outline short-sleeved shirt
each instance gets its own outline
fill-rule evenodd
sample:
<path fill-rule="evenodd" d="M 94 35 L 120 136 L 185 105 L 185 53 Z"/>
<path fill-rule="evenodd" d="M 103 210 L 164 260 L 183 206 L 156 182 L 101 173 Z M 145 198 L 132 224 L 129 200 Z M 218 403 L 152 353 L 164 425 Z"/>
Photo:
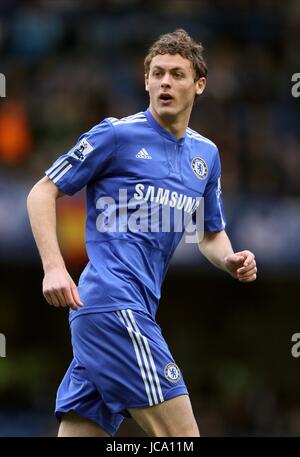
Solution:
<path fill-rule="evenodd" d="M 86 186 L 87 204 L 86 235 L 86 245 L 89 261 L 81 275 L 78 286 L 81 299 L 85 306 L 77 311 L 70 310 L 70 319 L 83 313 L 114 311 L 124 309 L 135 309 L 155 316 L 160 298 L 161 286 L 173 254 L 182 237 L 187 223 L 203 224 L 203 231 L 222 231 L 225 227 L 220 183 L 221 169 L 219 153 L 215 144 L 188 127 L 185 134 L 179 140 L 156 121 L 149 110 L 121 119 L 107 118 L 80 137 L 75 146 L 56 160 L 45 173 L 62 192 L 72 195 Z"/>

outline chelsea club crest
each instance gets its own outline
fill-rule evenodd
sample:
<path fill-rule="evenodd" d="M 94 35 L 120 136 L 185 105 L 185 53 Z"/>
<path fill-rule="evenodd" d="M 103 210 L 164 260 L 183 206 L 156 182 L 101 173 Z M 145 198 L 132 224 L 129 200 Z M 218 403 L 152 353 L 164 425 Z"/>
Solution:
<path fill-rule="evenodd" d="M 181 376 L 180 371 L 178 367 L 175 363 L 169 363 L 165 366 L 164 371 L 164 373 L 166 378 L 173 383 L 175 383 L 179 380 Z"/>
<path fill-rule="evenodd" d="M 197 177 L 198 178 L 202 180 L 208 177 L 208 167 L 205 161 L 200 157 L 194 157 L 191 164 L 192 169 Z"/>

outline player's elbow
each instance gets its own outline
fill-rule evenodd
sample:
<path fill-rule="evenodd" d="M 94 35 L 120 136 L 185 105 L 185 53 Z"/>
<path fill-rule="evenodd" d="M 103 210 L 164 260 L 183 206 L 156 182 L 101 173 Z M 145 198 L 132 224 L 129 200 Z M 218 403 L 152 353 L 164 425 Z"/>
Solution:
<path fill-rule="evenodd" d="M 27 208 L 29 209 L 34 203 L 41 195 L 42 191 L 42 186 L 40 185 L 41 181 L 38 181 L 31 189 L 27 197 Z"/>
<path fill-rule="evenodd" d="M 46 176 L 45 176 L 34 185 L 30 191 L 27 197 L 27 207 L 32 203 L 38 199 L 42 199 L 44 195 L 47 198 L 51 198 L 56 199 L 64 195 L 64 193 L 60 191 L 54 183 Z"/>
<path fill-rule="evenodd" d="M 29 216 L 31 215 L 37 205 L 38 200 L 40 200 L 41 196 L 41 195 L 38 183 L 36 183 L 31 189 L 27 197 L 27 209 Z"/>
<path fill-rule="evenodd" d="M 55 204 L 56 199 L 62 195 L 64 195 L 50 180 L 48 177 L 43 178 L 34 185 L 30 191 L 27 197 L 27 209 L 30 219 L 36 212 L 40 212 L 42 208 L 44 209 Z"/>
<path fill-rule="evenodd" d="M 31 189 L 29 192 L 28 196 L 27 197 L 27 209 L 28 207 L 28 210 L 31 205 L 36 196 L 37 192 L 37 182 Z"/>
<path fill-rule="evenodd" d="M 217 231 L 215 232 L 204 232 L 204 233 L 201 239 L 198 238 L 198 244 L 201 254 L 205 254 L 206 249 L 210 246 L 212 246 L 221 239 L 223 239 L 226 235 L 224 231 Z"/>

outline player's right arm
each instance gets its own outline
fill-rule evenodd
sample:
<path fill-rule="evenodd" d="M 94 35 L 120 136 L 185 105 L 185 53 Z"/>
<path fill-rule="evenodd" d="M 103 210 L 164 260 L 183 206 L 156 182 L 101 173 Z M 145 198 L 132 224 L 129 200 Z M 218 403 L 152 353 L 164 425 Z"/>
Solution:
<path fill-rule="evenodd" d="M 69 274 L 66 268 L 59 246 L 56 229 L 56 203 L 57 199 L 65 194 L 59 190 L 57 186 L 46 176 L 37 182 L 30 192 L 27 199 L 27 207 L 32 230 L 41 258 L 44 270 L 43 289 L 43 294 L 49 304 L 58 307 L 64 307 L 68 306 L 74 310 L 82 306 L 76 285 Z"/>
<path fill-rule="evenodd" d="M 67 271 L 58 243 L 56 231 L 56 202 L 58 198 L 66 194 L 70 196 L 82 189 L 92 180 L 99 179 L 103 172 L 113 162 L 117 144 L 112 124 L 109 120 L 105 119 L 79 138 L 76 144 L 72 148 L 57 159 L 46 172 L 46 176 L 33 187 L 28 197 L 28 211 L 33 233 L 42 261 L 44 270 L 43 293 L 48 303 L 54 306 L 70 306 L 74 311 L 82 306 L 76 285 Z"/>

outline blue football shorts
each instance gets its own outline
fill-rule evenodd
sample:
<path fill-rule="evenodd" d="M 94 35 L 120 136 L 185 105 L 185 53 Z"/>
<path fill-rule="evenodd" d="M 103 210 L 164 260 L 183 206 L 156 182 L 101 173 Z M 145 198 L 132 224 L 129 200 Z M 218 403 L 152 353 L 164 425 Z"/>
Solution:
<path fill-rule="evenodd" d="M 84 314 L 74 318 L 70 324 L 74 357 L 58 389 L 55 410 L 56 417 L 60 420 L 63 413 L 74 411 L 79 415 L 95 422 L 110 435 L 114 435 L 125 417 L 130 417 L 127 408 L 139 408 L 150 407 L 179 395 L 188 394 L 181 372 L 176 364 L 162 335 L 160 327 L 150 315 L 129 309 L 116 311 L 99 313 Z"/>

